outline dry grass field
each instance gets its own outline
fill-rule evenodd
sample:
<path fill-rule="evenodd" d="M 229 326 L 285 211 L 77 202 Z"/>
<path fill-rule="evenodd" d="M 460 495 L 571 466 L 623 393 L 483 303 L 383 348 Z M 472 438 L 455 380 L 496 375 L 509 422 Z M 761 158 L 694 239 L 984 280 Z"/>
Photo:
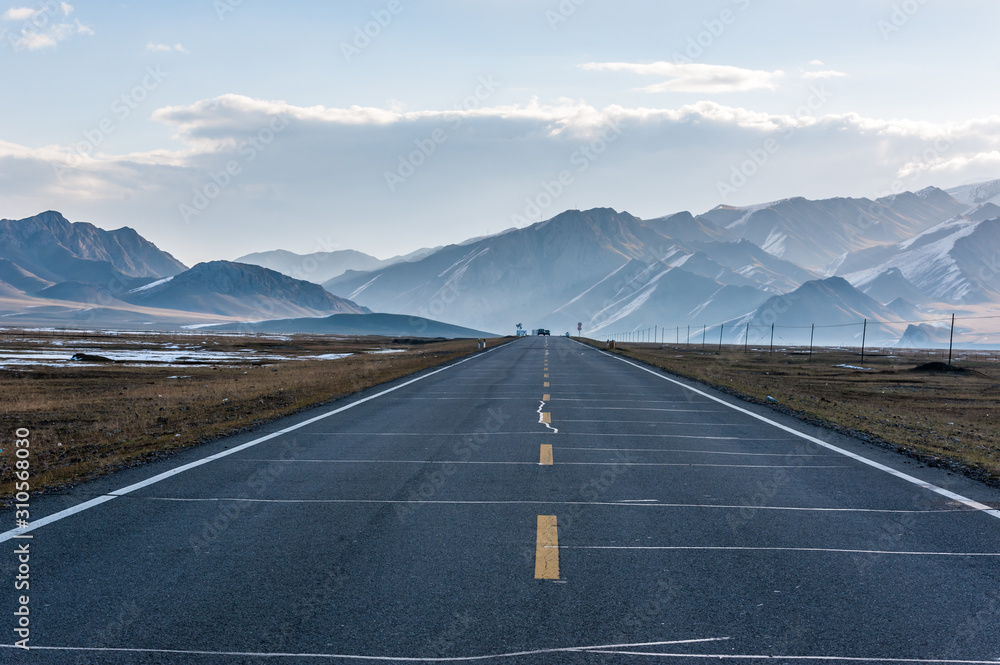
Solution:
<path fill-rule="evenodd" d="M 1000 482 L 1000 367 L 993 353 L 955 351 L 954 371 L 943 370 L 948 352 L 882 350 L 866 353 L 863 366 L 858 350 L 819 350 L 811 357 L 802 349 L 761 350 L 744 353 L 743 347 L 702 348 L 698 346 L 620 343 L 616 352 L 684 376 L 692 378 L 760 403 L 766 403 L 811 422 L 822 424 L 913 455 L 926 464 L 948 467 L 995 484 Z M 606 343 L 590 341 L 602 349 Z M 925 367 L 936 361 L 937 369 Z"/>
<path fill-rule="evenodd" d="M 12 440 L 17 427 L 30 429 L 32 445 L 31 466 L 32 490 L 52 489 L 144 461 L 230 433 L 236 432 L 476 352 L 477 340 L 432 341 L 379 338 L 340 338 L 324 336 L 257 337 L 206 335 L 64 333 L 28 332 L 0 330 L 0 449 L 0 499 L 12 496 Z M 76 351 L 111 358 L 133 358 L 122 362 L 66 362 Z M 19 357 L 54 354 L 58 362 L 25 361 Z M 341 358 L 316 358 L 331 354 L 352 354 Z M 13 357 L 21 363 L 2 364 Z"/>

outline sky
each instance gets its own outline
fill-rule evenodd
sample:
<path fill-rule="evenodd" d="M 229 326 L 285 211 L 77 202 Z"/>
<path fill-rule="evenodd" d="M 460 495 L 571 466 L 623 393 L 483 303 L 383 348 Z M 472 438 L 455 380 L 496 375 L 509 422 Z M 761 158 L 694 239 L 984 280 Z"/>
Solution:
<path fill-rule="evenodd" d="M 1000 47 L 995 37 L 1000 5 L 996 0 L 705 0 L 354 0 L 350 2 L 265 2 L 261 0 L 185 0 L 130 2 L 0 3 L 0 188 L 1 218 L 18 219 L 49 210 L 108 229 L 129 226 L 188 265 L 278 248 L 302 253 L 352 248 L 383 258 L 523 226 L 574 208 L 612 207 L 645 218 L 788 198 L 875 197 L 933 185 L 944 188 L 1000 178 Z"/>

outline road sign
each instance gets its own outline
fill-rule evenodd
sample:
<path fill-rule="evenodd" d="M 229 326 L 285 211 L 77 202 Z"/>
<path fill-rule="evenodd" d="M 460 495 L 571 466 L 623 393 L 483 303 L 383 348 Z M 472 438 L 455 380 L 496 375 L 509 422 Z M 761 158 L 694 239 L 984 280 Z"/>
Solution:
<path fill-rule="evenodd" d="M 578 322 L 577 329 L 578 327 L 578 333 L 581 333 L 582 331 L 582 322 Z"/>

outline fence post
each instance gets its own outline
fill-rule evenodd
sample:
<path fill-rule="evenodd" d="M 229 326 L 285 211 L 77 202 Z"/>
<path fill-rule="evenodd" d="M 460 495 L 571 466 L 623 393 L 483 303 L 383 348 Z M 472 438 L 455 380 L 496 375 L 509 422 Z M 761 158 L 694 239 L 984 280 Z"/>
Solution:
<path fill-rule="evenodd" d="M 948 365 L 951 366 L 952 362 L 953 339 L 954 333 L 955 314 L 953 313 L 952 317 L 951 326 L 950 339 L 949 344 L 949 348 Z"/>
<path fill-rule="evenodd" d="M 863 325 L 863 336 L 861 348 L 861 365 L 863 366 L 864 363 L 865 351 L 866 332 L 867 326 L 867 319 L 865 319 Z"/>

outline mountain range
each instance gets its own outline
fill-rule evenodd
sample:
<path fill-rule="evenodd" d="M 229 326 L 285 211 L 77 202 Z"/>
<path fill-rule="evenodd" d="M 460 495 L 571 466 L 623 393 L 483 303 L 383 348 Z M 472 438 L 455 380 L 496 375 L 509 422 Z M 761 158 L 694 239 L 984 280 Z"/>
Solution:
<path fill-rule="evenodd" d="M 745 207 L 719 206 L 700 215 L 684 211 L 646 220 L 608 208 L 569 211 L 529 226 L 383 260 L 351 249 L 302 255 L 280 250 L 247 255 L 234 262 L 212 261 L 188 268 L 129 228 L 107 231 L 48 212 L 25 220 L 0 220 L 0 315 L 19 322 L 33 314 L 58 319 L 63 309 L 70 320 L 82 311 L 98 311 L 102 317 L 179 322 L 194 315 L 220 322 L 275 321 L 273 328 L 340 329 L 375 321 L 373 312 L 441 322 L 474 333 L 512 331 L 516 322 L 560 332 L 582 330 L 596 337 L 649 327 L 684 329 L 722 325 L 727 341 L 755 340 L 770 324 L 809 331 L 810 325 L 851 327 L 868 318 L 879 342 L 939 338 L 938 330 L 922 323 L 953 311 L 969 315 L 995 312 L 1000 297 L 1000 180 L 944 190 L 932 187 L 879 198 L 788 199 Z M 397 324 L 383 317 L 379 325 L 391 327 Z"/>

